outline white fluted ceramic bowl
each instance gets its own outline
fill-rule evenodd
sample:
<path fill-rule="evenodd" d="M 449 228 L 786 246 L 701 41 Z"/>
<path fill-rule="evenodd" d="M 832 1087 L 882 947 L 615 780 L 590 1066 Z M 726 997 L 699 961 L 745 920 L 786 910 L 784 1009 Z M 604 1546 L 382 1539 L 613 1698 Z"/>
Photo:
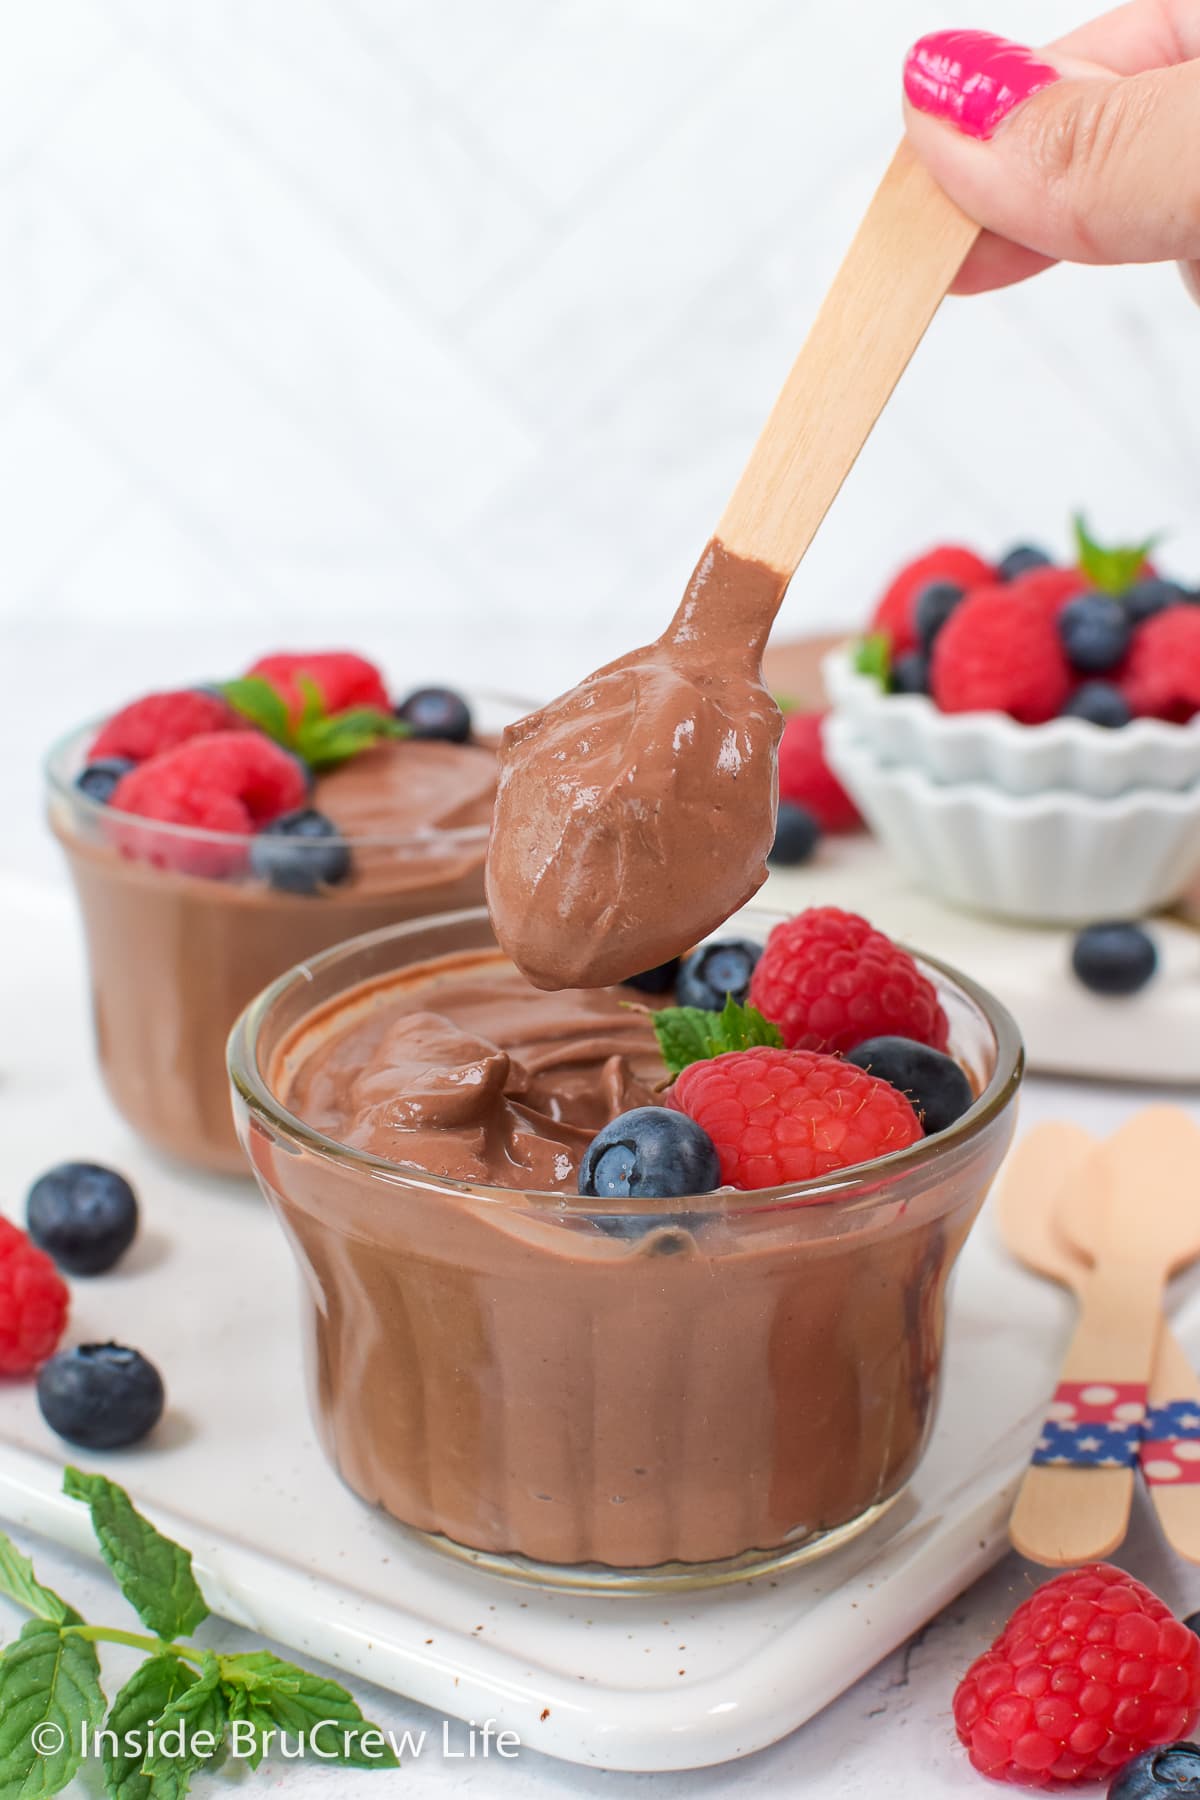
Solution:
<path fill-rule="evenodd" d="M 1105 798 L 1147 789 L 1181 791 L 1200 783 L 1200 718 L 1184 725 L 1143 718 L 1111 731 L 1077 719 L 1059 718 L 1037 726 L 1024 725 L 999 712 L 945 714 L 925 695 L 891 695 L 854 667 L 852 648 L 848 645 L 830 653 L 821 666 L 834 713 L 851 721 L 858 736 L 882 762 L 919 768 L 939 783 L 983 782 L 1014 795 L 1037 795 L 1053 788 Z"/>
<path fill-rule="evenodd" d="M 847 717 L 827 720 L 823 735 L 827 758 L 872 829 L 910 880 L 955 905 L 1018 920 L 1079 926 L 1106 917 L 1138 917 L 1176 902 L 1200 876 L 1200 784 L 1181 792 L 1143 788 L 1107 799 L 1057 788 L 1034 795 L 1011 794 L 979 782 L 936 783 L 922 768 L 885 763 Z"/>

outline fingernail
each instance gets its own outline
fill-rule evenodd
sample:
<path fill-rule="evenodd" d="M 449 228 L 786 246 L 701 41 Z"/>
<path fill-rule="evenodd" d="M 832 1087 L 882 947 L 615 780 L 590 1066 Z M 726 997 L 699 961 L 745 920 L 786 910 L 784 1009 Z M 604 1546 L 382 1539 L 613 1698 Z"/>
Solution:
<path fill-rule="evenodd" d="M 1031 49 L 989 33 L 962 30 L 935 32 L 920 39 L 908 53 L 903 71 L 906 97 L 916 109 L 953 124 L 965 134 L 981 139 L 988 139 L 1014 107 L 1060 78 L 1057 70 L 1039 59 Z"/>

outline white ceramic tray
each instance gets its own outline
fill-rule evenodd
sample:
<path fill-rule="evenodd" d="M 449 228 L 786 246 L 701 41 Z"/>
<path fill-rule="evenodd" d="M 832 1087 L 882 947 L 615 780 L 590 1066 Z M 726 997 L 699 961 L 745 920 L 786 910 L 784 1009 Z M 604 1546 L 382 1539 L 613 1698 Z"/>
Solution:
<path fill-rule="evenodd" d="M 143 1232 L 118 1272 L 73 1287 L 72 1341 L 118 1336 L 151 1354 L 167 1378 L 170 1411 L 150 1447 L 97 1459 L 166 1528 L 193 1546 L 203 1586 L 216 1610 L 357 1677 L 381 1683 L 450 1715 L 494 1720 L 540 1751 L 579 1763 L 625 1770 L 666 1770 L 718 1763 L 761 1748 L 803 1723 L 963 1588 L 1003 1550 L 1009 1488 L 1032 1441 L 1069 1317 L 1064 1300 L 1005 1261 L 984 1224 L 968 1244 L 954 1301 L 946 1392 L 935 1440 L 911 1491 L 871 1533 L 826 1560 L 782 1578 L 667 1599 L 551 1596 L 446 1562 L 353 1498 L 329 1472 L 309 1432 L 301 1385 L 290 1257 L 251 1185 L 203 1180 L 168 1167 L 135 1144 L 106 1103 L 92 1070 L 80 952 L 65 892 L 0 887 L 0 1121 L 4 1151 L 3 1211 L 18 1219 L 27 1182 L 46 1165 L 72 1155 L 113 1162 L 131 1174 L 143 1199 Z M 40 1532 L 82 1550 L 91 1546 L 82 1510 L 60 1496 L 62 1447 L 41 1423 L 29 1383 L 0 1386 L 0 1517 L 14 1529 Z M 1083 1123 L 1103 1127 L 1100 1091 L 1084 1092 Z"/>
<path fill-rule="evenodd" d="M 1160 915 L 1148 925 L 1159 947 L 1160 967 L 1152 982 L 1138 995 L 1117 999 L 1095 997 L 1071 974 L 1069 958 L 1074 933 L 1066 927 L 1024 925 L 945 905 L 907 880 L 881 845 L 866 833 L 824 839 L 812 863 L 796 870 L 774 870 L 758 899 L 768 907 L 788 914 L 813 904 L 831 904 L 862 913 L 881 929 L 954 965 L 996 994 L 1013 1012 L 1022 1029 L 1030 1068 L 1038 1072 L 1187 1085 L 1200 1081 L 1200 931 L 1174 915 Z"/>

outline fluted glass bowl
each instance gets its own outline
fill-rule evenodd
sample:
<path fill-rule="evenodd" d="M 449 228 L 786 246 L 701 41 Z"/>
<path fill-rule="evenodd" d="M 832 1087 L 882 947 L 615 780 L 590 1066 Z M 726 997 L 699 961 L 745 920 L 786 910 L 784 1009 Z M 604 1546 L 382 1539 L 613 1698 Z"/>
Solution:
<path fill-rule="evenodd" d="M 283 1227 L 303 1277 L 305 1350 L 313 1417 L 329 1461 L 354 1491 L 449 1553 L 554 1586 L 637 1590 L 720 1581 L 802 1560 L 836 1546 L 877 1518 L 912 1478 L 932 1430 L 941 1373 L 946 1290 L 952 1267 L 1011 1137 L 1023 1056 L 1015 1024 L 996 1000 L 941 965 L 923 960 L 950 1018 L 952 1050 L 971 1074 L 979 1098 L 951 1130 L 822 1181 L 752 1192 L 719 1192 L 672 1204 L 672 1222 L 645 1202 L 595 1201 L 452 1181 L 336 1143 L 291 1113 L 280 1097 L 307 1050 L 433 959 L 499 957 L 485 912 L 471 911 L 376 932 L 307 961 L 259 996 L 238 1021 L 228 1048 L 238 1130 L 257 1179 Z M 777 917 L 750 907 L 726 929 L 763 938 Z"/>

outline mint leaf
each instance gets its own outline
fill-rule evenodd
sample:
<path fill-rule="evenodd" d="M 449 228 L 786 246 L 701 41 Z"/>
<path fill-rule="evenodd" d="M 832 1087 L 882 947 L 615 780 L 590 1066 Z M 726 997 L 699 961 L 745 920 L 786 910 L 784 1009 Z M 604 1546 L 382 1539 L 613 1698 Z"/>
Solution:
<path fill-rule="evenodd" d="M 198 1678 L 195 1671 L 175 1655 L 151 1656 L 138 1668 L 113 1701 L 107 1720 L 102 1759 L 105 1787 L 110 1800 L 152 1800 L 156 1784 L 141 1769 L 149 1730 Z M 142 1747 L 134 1750 L 135 1740 Z"/>
<path fill-rule="evenodd" d="M 877 681 L 881 687 L 886 688 L 889 682 L 891 657 L 890 640 L 886 633 L 872 633 L 859 640 L 853 651 L 853 665 L 857 672 Z"/>
<path fill-rule="evenodd" d="M 676 1076 L 692 1063 L 708 1057 L 710 1023 L 717 1015 L 695 1007 L 673 1007 L 655 1010 L 651 1016 L 661 1052 L 670 1074 Z"/>
<path fill-rule="evenodd" d="M 320 688 L 309 676 L 299 674 L 296 683 L 302 702 L 299 716 L 294 722 L 287 702 L 271 683 L 260 677 L 244 677 L 221 684 L 221 693 L 236 711 L 283 748 L 302 757 L 313 769 L 327 769 L 351 758 L 383 739 L 399 739 L 411 735 L 411 727 L 383 709 L 365 706 L 353 707 L 332 714 L 327 712 Z"/>
<path fill-rule="evenodd" d="M 311 677 L 303 674 L 297 674 L 296 685 L 302 697 L 302 707 L 296 730 L 298 739 L 303 731 L 327 715 L 324 698 L 320 689 Z"/>
<path fill-rule="evenodd" d="M 1083 514 L 1076 514 L 1073 521 L 1077 550 L 1077 565 L 1097 590 L 1114 595 L 1122 594 L 1137 579 L 1150 552 L 1160 540 L 1157 534 L 1136 545 L 1103 548 L 1090 536 Z"/>
<path fill-rule="evenodd" d="M 223 1747 L 229 1712 L 220 1683 L 220 1666 L 215 1655 L 205 1651 L 199 1677 L 164 1708 L 158 1718 L 155 1749 L 142 1763 L 142 1774 L 150 1778 L 153 1800 L 183 1800 L 189 1789 L 192 1774 L 214 1760 Z M 176 1742 L 176 1733 L 181 1732 L 181 1742 Z"/>
<path fill-rule="evenodd" d="M 247 1699 L 235 1703 L 246 1710 L 237 1716 L 251 1717 L 260 1729 L 273 1727 L 286 1732 L 291 1740 L 302 1735 L 326 1760 L 352 1766 L 372 1768 L 397 1767 L 399 1759 L 376 1727 L 367 1722 L 350 1694 L 341 1685 L 263 1651 L 224 1657 L 220 1663 L 231 1712 L 234 1710 L 233 1690 L 242 1689 Z M 371 1734 L 370 1744 L 362 1743 L 366 1734 Z"/>
<path fill-rule="evenodd" d="M 776 693 L 772 697 L 778 710 L 785 718 L 791 714 L 799 710 L 799 703 L 794 697 Z"/>
<path fill-rule="evenodd" d="M 269 1714 L 259 1710 L 246 1688 L 227 1683 L 223 1685 L 231 1726 L 231 1744 L 239 1763 L 244 1763 L 252 1769 L 257 1769 L 266 1753 L 269 1732 L 275 1728 Z"/>
<path fill-rule="evenodd" d="M 41 1585 L 36 1579 L 31 1560 L 21 1553 L 5 1533 L 0 1532 L 0 1592 L 39 1618 L 60 1624 L 67 1619 L 70 1610 L 57 1594 Z"/>
<path fill-rule="evenodd" d="M 399 739 L 410 735 L 410 726 L 377 708 L 355 707 L 336 714 L 323 714 L 302 720 L 296 734 L 296 749 L 314 769 L 329 768 L 356 755 L 380 741 Z"/>
<path fill-rule="evenodd" d="M 780 1029 L 752 1005 L 740 1005 L 727 995 L 725 1006 L 719 1015 L 715 1015 L 715 1024 L 712 1030 L 710 1055 L 759 1047 L 784 1047 Z"/>
<path fill-rule="evenodd" d="M 651 1016 L 662 1054 L 670 1073 L 676 1076 L 693 1063 L 727 1052 L 757 1047 L 782 1047 L 783 1040 L 778 1027 L 751 1005 L 740 1005 L 728 996 L 723 1010 L 719 1012 L 693 1007 L 671 1007 L 652 1012 Z"/>
<path fill-rule="evenodd" d="M 230 706 L 249 722 L 286 748 L 293 749 L 292 730 L 287 703 L 270 682 L 261 677 L 250 676 L 236 679 L 220 684 L 220 691 Z"/>
<path fill-rule="evenodd" d="M 19 1637 L 0 1658 L 0 1798 L 10 1800 L 45 1800 L 69 1784 L 82 1761 L 85 1737 L 101 1723 L 105 1705 L 93 1643 L 70 1633 L 63 1635 L 57 1623 L 37 1617 L 27 1622 Z M 31 1739 L 40 1724 L 62 1734 L 61 1746 L 56 1749 L 45 1743 L 41 1754 Z"/>
<path fill-rule="evenodd" d="M 68 1465 L 64 1475 L 64 1493 L 88 1504 L 101 1552 L 126 1597 L 151 1632 L 166 1641 L 190 1634 L 210 1611 L 193 1574 L 191 1553 L 157 1531 L 134 1507 L 124 1491 L 102 1475 L 85 1473 Z"/>

